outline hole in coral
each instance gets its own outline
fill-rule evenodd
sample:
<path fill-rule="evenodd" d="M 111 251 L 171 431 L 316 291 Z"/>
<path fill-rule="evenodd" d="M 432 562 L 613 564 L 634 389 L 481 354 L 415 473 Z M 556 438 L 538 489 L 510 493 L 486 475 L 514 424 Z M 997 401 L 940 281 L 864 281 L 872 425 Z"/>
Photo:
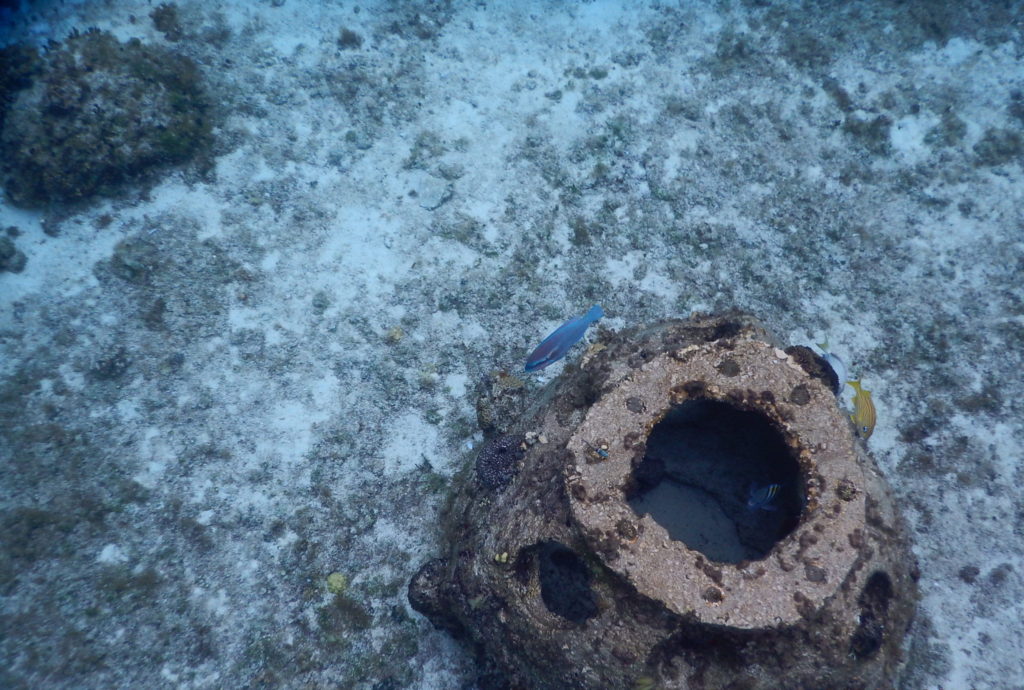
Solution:
<path fill-rule="evenodd" d="M 627 499 L 637 515 L 650 514 L 672 537 L 716 562 L 732 563 L 763 558 L 776 543 L 796 528 L 804 505 L 803 487 L 799 466 L 779 432 L 764 415 L 715 400 L 694 399 L 673 407 L 648 435 L 646 456 L 634 471 Z"/>
<path fill-rule="evenodd" d="M 542 600 L 549 611 L 574 623 L 582 623 L 597 614 L 597 607 L 594 595 L 590 585 L 590 573 L 584 561 L 572 550 L 559 542 L 547 541 L 537 546 L 538 564 L 538 574 Z"/>
<path fill-rule="evenodd" d="M 889 605 L 894 593 L 890 577 L 885 572 L 877 571 L 870 576 L 858 600 L 860 608 L 859 624 L 850 641 L 851 653 L 858 659 L 870 658 L 876 654 L 884 641 L 885 627 Z"/>

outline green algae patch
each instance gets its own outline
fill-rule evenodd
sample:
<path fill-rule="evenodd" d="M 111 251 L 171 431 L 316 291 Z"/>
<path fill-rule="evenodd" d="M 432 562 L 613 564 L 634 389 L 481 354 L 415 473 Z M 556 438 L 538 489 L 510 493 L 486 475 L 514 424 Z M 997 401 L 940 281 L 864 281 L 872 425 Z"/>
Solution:
<path fill-rule="evenodd" d="M 329 592 L 336 595 L 344 593 L 348 587 L 348 579 L 343 573 L 335 572 L 327 576 L 326 581 L 327 587 Z"/>

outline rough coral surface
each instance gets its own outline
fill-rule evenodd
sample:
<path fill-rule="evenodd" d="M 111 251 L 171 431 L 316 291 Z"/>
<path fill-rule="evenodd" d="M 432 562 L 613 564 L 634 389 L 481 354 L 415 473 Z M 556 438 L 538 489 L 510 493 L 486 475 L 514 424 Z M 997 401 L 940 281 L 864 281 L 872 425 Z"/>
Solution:
<path fill-rule="evenodd" d="M 145 45 L 136 39 L 121 43 L 109 33 L 94 30 L 74 34 L 34 60 L 23 52 L 11 54 L 21 74 L 20 79 L 5 79 L 3 100 L 9 103 L 0 136 L 6 191 L 16 204 L 29 206 L 82 199 L 103 192 L 163 164 L 185 161 L 203 147 L 210 129 L 206 105 L 200 89 L 198 69 L 192 60 L 163 48 Z M 24 77 L 32 64 L 38 72 L 34 79 Z"/>
<path fill-rule="evenodd" d="M 22 271 L 27 261 L 25 254 L 21 251 L 17 249 L 13 241 L 9 237 L 0 236 L 0 271 L 9 271 L 17 273 Z"/>
<path fill-rule="evenodd" d="M 482 485 L 489 489 L 501 489 L 508 485 L 518 471 L 517 463 L 521 460 L 523 453 L 521 447 L 525 438 L 520 435 L 508 435 L 498 437 L 488 442 L 481 451 L 476 460 L 476 472 L 477 478 Z"/>
<path fill-rule="evenodd" d="M 463 484 L 448 517 L 449 552 L 425 565 L 410 584 L 410 603 L 439 626 L 469 640 L 504 676 L 493 687 L 568 688 L 625 688 L 649 678 L 664 688 L 890 687 L 902 666 L 902 645 L 917 602 L 917 576 L 904 525 L 886 483 L 854 434 L 819 366 L 786 353 L 748 316 L 730 314 L 661 324 L 612 336 L 601 349 L 554 381 L 513 428 L 528 438 L 545 439 L 523 449 L 522 471 L 512 478 L 498 473 L 503 491 L 495 494 L 485 482 Z M 680 540 L 648 512 L 638 511 L 625 500 L 635 489 L 635 472 L 655 448 L 653 429 L 665 422 L 671 410 L 711 401 L 706 414 L 726 420 L 732 428 L 718 429 L 705 414 L 676 446 L 662 441 L 656 451 L 671 459 L 698 445 L 711 462 L 692 464 L 704 474 L 683 479 L 691 490 L 717 496 L 713 506 L 733 524 L 706 533 L 721 541 L 743 526 L 769 530 L 769 519 L 742 506 L 730 507 L 731 494 L 764 471 L 777 472 L 786 463 L 745 446 L 741 458 L 715 447 L 719 438 L 735 437 L 760 424 L 771 426 L 786 443 L 782 452 L 798 462 L 788 482 L 800 507 L 798 525 L 778 535 L 763 555 L 730 562 L 710 556 L 702 546 Z M 505 468 L 502 437 L 481 449 L 476 466 Z M 691 524 L 706 519 L 696 500 L 675 500 L 672 509 Z M 808 396 L 789 403 L 797 386 Z M 722 408 L 743 410 L 748 416 L 726 414 Z"/>

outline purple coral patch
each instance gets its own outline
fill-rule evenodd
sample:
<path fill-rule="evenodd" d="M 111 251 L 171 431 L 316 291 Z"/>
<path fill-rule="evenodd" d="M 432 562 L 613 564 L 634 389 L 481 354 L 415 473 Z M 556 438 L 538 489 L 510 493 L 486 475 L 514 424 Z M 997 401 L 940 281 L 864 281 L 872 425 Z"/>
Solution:
<path fill-rule="evenodd" d="M 523 447 L 525 438 L 521 435 L 502 435 L 488 441 L 477 456 L 475 468 L 478 481 L 486 488 L 499 490 L 505 488 L 515 476 L 518 471 L 518 464 L 524 453 Z"/>

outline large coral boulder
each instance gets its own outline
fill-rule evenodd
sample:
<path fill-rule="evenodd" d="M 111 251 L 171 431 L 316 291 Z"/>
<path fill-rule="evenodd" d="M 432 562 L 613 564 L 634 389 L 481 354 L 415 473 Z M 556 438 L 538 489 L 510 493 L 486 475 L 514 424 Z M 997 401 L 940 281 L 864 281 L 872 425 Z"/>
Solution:
<path fill-rule="evenodd" d="M 555 689 L 692 688 L 887 688 L 895 686 L 903 659 L 902 644 L 916 604 L 916 568 L 895 499 L 834 395 L 830 365 L 802 345 L 782 349 L 753 318 L 734 314 L 669 322 L 616 334 L 605 333 L 578 368 L 568 367 L 519 418 L 495 425 L 506 430 L 479 451 L 475 469 L 455 495 L 446 519 L 448 543 L 440 557 L 425 564 L 409 586 L 410 603 L 439 627 L 468 642 L 481 655 L 481 687 Z"/>
<path fill-rule="evenodd" d="M 0 59 L 8 73 L 19 77 L 0 80 L 0 157 L 3 161 L 4 186 L 11 201 L 22 206 L 33 206 L 84 199 L 108 191 L 165 164 L 185 161 L 206 145 L 210 130 L 207 103 L 201 92 L 198 68 L 191 59 L 160 47 L 145 45 L 134 39 L 122 44 L 106 32 L 94 30 L 71 36 L 62 44 L 53 44 L 41 55 L 24 47 L 6 48 Z"/>

